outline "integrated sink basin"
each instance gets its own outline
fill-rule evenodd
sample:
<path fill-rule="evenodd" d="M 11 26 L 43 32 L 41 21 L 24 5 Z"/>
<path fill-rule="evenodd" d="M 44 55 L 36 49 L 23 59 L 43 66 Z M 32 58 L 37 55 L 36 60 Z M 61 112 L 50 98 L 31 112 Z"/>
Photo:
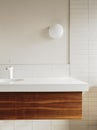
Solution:
<path fill-rule="evenodd" d="M 6 91 L 7 92 L 77 92 L 88 91 L 89 87 L 88 83 L 82 81 L 69 77 L 60 77 L 50 78 L 52 77 L 48 78 L 44 77 L 42 78 L 34 78 L 18 79 L 19 78 L 15 79 L 0 79 L 0 92 Z"/>

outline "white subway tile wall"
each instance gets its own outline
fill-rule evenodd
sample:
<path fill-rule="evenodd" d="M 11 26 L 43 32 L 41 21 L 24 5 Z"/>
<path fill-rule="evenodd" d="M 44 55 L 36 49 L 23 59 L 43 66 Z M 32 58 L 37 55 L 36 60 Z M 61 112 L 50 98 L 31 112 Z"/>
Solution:
<path fill-rule="evenodd" d="M 74 121 L 70 121 L 70 130 L 97 130 L 97 0 L 71 0 L 71 31 L 70 29 L 71 35 L 70 37 L 71 41 L 71 75 L 78 78 L 89 82 L 92 87 L 89 91 L 90 92 L 83 93 L 83 119 L 80 121 L 76 120 Z"/>
<path fill-rule="evenodd" d="M 97 78 L 97 0 L 71 0 L 70 8 L 72 9 L 70 10 L 71 16 L 71 22 L 70 26 L 71 28 L 70 32 L 71 50 L 71 59 L 70 57 L 71 63 L 70 70 L 72 76 L 80 79 L 86 81 L 88 81 L 92 87 L 88 92 L 83 93 L 83 119 L 81 120 L 73 120 L 69 121 L 65 120 L 36 120 L 8 121 L 0 121 L 0 130 L 52 130 L 97 130 Z M 44 64 L 36 65 L 38 64 L 32 65 L 27 65 L 23 64 L 25 65 L 13 65 L 15 69 L 14 72 L 14 76 L 20 78 L 30 78 L 43 76 L 48 77 L 55 77 L 68 75 L 68 66 L 64 64 Z M 1 70 L 0 73 L 0 77 L 8 77 L 8 71 L 5 70 L 5 68 L 10 65 L 0 65 Z"/>

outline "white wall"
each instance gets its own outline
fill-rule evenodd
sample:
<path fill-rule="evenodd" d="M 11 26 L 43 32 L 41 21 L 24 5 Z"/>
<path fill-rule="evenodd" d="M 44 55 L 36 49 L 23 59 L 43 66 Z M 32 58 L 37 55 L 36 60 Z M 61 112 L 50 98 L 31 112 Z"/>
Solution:
<path fill-rule="evenodd" d="M 67 16 L 67 8 L 68 8 L 67 4 L 67 0 L 39 0 L 0 0 L 0 64 L 8 64 L 9 62 L 13 64 L 64 64 L 66 61 L 66 56 L 67 50 L 66 52 L 67 38 L 67 25 L 68 21 Z M 55 23 L 61 23 L 64 28 L 64 34 L 62 38 L 58 40 L 52 40 L 48 35 L 48 27 Z"/>

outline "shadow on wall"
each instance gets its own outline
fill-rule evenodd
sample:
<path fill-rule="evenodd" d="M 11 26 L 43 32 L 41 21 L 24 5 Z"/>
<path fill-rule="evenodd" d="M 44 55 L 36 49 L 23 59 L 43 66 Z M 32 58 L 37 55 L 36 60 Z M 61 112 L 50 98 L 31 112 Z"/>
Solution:
<path fill-rule="evenodd" d="M 50 40 L 51 38 L 49 36 L 48 31 L 48 27 L 41 30 L 43 31 L 40 31 L 40 36 L 44 38 L 46 40 Z"/>

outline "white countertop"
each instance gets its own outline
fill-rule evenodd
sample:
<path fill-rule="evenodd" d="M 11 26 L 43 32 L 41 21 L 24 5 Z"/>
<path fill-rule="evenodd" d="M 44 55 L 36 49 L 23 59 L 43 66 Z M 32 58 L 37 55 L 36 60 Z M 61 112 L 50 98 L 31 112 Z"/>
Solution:
<path fill-rule="evenodd" d="M 74 92 L 78 91 L 76 92 L 81 91 L 88 91 L 89 87 L 88 83 L 72 78 L 68 77 L 60 77 L 58 78 L 37 78 L 25 79 L 20 81 L 10 82 L 4 83 L 0 83 L 0 92 L 73 92 L 76 91 Z"/>

